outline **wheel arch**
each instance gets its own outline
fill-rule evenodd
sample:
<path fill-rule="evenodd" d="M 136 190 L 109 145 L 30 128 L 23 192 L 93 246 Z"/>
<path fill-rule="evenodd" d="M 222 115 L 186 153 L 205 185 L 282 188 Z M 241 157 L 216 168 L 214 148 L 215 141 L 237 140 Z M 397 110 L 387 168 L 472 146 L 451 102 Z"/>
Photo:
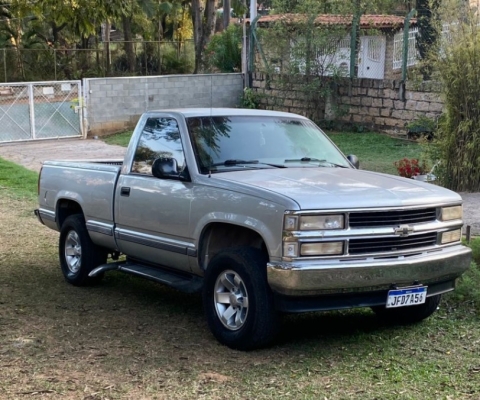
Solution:
<path fill-rule="evenodd" d="M 60 230 L 65 220 L 70 216 L 76 214 L 81 214 L 84 216 L 83 210 L 80 204 L 76 201 L 71 199 L 62 198 L 57 200 L 56 207 L 56 216 L 57 226 L 59 230 Z"/>
<path fill-rule="evenodd" d="M 269 254 L 266 242 L 261 234 L 252 229 L 239 225 L 223 222 L 212 222 L 204 227 L 199 240 L 198 262 L 201 269 L 205 271 L 211 259 L 219 252 L 224 249 L 233 247 L 246 246 L 255 248 L 261 250 L 269 259 Z"/>

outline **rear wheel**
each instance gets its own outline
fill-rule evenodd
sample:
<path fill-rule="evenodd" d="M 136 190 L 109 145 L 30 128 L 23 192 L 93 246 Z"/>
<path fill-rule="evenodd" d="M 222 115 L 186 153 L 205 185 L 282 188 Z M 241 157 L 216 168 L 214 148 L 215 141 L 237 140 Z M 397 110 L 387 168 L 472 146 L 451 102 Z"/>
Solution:
<path fill-rule="evenodd" d="M 273 305 L 273 296 L 266 277 L 266 257 L 262 252 L 253 248 L 244 247 L 226 250 L 219 253 L 212 259 L 205 274 L 205 282 L 203 294 L 203 299 L 207 321 L 212 332 L 219 342 L 235 349 L 248 350 L 264 346 L 274 339 L 278 326 L 278 316 Z"/>
<path fill-rule="evenodd" d="M 410 324 L 419 322 L 431 316 L 437 309 L 441 299 L 441 295 L 435 295 L 427 298 L 425 303 L 419 305 L 396 308 L 387 308 L 384 306 L 380 306 L 372 307 L 372 310 L 376 313 L 378 317 L 387 322 L 397 324 Z"/>
<path fill-rule="evenodd" d="M 102 279 L 103 274 L 93 277 L 87 276 L 93 269 L 102 264 L 106 263 L 108 254 L 105 249 L 94 244 L 91 240 L 85 225 L 84 217 L 80 214 L 76 214 L 66 218 L 61 229 L 59 243 L 59 256 L 62 272 L 67 282 L 77 286 L 82 286 L 95 283 Z"/>

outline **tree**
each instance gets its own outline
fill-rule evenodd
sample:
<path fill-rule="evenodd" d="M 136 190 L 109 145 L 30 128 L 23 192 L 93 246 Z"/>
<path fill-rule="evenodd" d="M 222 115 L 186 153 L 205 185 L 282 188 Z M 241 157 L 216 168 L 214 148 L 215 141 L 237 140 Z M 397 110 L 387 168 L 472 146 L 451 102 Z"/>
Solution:
<path fill-rule="evenodd" d="M 436 21 L 436 17 L 439 6 L 439 0 L 417 0 L 417 22 L 419 30 L 416 42 L 417 49 L 421 60 L 427 60 L 430 52 L 436 47 L 438 33 L 437 29 L 438 21 Z M 424 62 L 421 68 L 421 72 L 423 76 L 423 80 L 429 80 L 432 72 L 430 63 Z"/>
<path fill-rule="evenodd" d="M 204 50 L 211 36 L 214 32 L 215 22 L 216 17 L 215 0 L 205 0 L 205 5 L 202 13 L 202 5 L 200 0 L 192 0 L 192 19 L 194 31 L 195 53 L 195 66 L 194 73 L 200 73 L 203 69 L 203 56 Z"/>

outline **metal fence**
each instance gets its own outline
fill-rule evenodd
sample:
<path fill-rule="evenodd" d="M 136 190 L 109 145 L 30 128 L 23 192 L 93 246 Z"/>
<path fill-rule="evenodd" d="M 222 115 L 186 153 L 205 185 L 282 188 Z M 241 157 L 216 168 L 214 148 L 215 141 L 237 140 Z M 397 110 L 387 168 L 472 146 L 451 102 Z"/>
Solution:
<path fill-rule="evenodd" d="M 108 45 L 101 43 L 95 49 L 59 49 L 55 48 L 37 49 L 28 49 L 8 48 L 0 49 L 0 82 L 17 82 L 51 80 L 75 80 L 87 77 L 128 76 L 140 75 L 144 76 L 172 74 L 191 73 L 194 68 L 194 42 L 190 41 L 146 42 L 112 42 Z M 126 43 L 131 43 L 134 56 L 132 61 L 127 58 Z"/>
<path fill-rule="evenodd" d="M 81 89 L 80 81 L 62 81 L 60 82 L 50 82 L 0 84 L 0 143 L 5 142 L 72 137 L 81 137 L 83 132 L 82 120 Z"/>

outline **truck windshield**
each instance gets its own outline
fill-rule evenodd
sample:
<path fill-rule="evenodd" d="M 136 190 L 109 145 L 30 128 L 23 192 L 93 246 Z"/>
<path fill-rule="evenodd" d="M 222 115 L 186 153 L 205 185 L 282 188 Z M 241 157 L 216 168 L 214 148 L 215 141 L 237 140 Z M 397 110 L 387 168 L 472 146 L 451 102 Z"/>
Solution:
<path fill-rule="evenodd" d="M 248 168 L 303 167 L 350 167 L 345 158 L 322 131 L 314 124 L 308 120 L 266 116 L 205 116 L 188 118 L 187 123 L 191 140 L 200 172 L 204 173 L 226 171 L 241 167 Z M 244 167 L 240 160 L 245 160 Z"/>

